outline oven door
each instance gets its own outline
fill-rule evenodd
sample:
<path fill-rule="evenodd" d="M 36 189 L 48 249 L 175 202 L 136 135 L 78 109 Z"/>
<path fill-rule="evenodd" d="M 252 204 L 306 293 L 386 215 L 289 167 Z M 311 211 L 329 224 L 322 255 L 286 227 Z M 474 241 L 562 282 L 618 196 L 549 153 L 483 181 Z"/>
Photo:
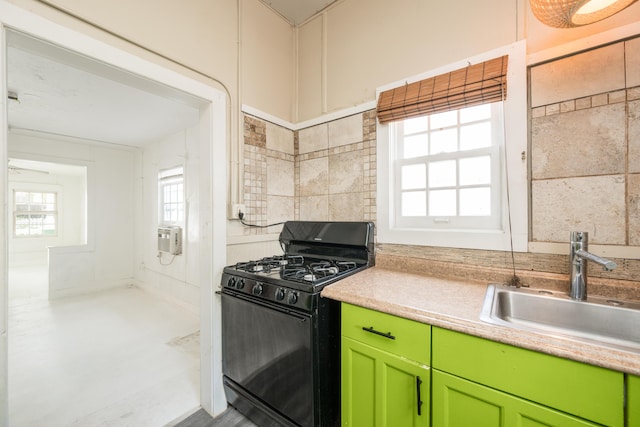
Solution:
<path fill-rule="evenodd" d="M 242 389 L 234 390 L 232 394 L 241 394 L 250 401 L 258 400 L 257 406 L 270 408 L 301 426 L 312 426 L 314 398 L 313 381 L 312 350 L 313 318 L 307 314 L 295 312 L 242 295 L 222 291 L 222 364 L 224 376 Z"/>

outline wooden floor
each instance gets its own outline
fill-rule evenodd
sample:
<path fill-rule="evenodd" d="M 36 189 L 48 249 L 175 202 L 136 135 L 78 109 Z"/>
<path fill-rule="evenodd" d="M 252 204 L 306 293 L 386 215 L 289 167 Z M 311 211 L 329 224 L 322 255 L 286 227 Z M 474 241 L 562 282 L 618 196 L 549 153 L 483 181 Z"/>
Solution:
<path fill-rule="evenodd" d="M 214 419 L 202 408 L 184 420 L 174 425 L 174 427 L 258 427 L 233 408 L 229 407 L 225 412 Z"/>

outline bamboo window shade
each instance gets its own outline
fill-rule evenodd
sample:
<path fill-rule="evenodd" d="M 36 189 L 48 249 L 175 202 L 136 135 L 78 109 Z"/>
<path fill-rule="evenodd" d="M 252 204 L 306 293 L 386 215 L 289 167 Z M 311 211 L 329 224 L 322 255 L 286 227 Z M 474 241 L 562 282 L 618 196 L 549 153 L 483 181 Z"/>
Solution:
<path fill-rule="evenodd" d="M 504 56 L 416 82 L 382 92 L 379 97 L 377 108 L 377 118 L 383 124 L 415 117 L 454 110 L 489 103 L 506 100 L 506 93 L 508 56 Z"/>

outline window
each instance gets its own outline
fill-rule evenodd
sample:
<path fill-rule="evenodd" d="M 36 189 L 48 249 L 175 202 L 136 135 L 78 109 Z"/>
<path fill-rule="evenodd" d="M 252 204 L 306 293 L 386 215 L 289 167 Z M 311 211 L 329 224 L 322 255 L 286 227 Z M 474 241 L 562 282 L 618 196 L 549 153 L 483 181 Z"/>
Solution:
<path fill-rule="evenodd" d="M 14 237 L 34 237 L 57 236 L 57 194 L 53 192 L 25 191 L 14 190 Z"/>
<path fill-rule="evenodd" d="M 160 223 L 165 224 L 182 224 L 184 221 L 184 180 L 183 167 L 181 166 L 161 171 L 159 174 L 159 199 Z"/>
<path fill-rule="evenodd" d="M 395 217 L 398 225 L 424 228 L 497 229 L 501 226 L 501 148 L 503 144 L 502 131 L 502 101 L 394 122 L 389 126 L 391 146 L 395 147 L 394 174 L 394 195 Z"/>
<path fill-rule="evenodd" d="M 528 242 L 527 134 L 526 59 L 524 42 L 517 43 L 392 85 L 379 91 L 378 112 L 378 190 L 377 194 L 378 242 L 389 243 L 481 249 L 526 251 Z M 499 58 L 508 58 L 508 70 L 498 65 Z M 491 91 L 499 98 L 485 95 Z"/>

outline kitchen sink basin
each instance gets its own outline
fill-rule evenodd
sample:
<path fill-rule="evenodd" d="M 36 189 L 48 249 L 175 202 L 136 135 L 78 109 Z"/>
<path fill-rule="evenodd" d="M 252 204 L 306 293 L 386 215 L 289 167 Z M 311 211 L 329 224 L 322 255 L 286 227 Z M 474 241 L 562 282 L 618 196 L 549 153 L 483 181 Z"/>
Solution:
<path fill-rule="evenodd" d="M 525 330 L 550 334 L 640 353 L 640 304 L 626 301 L 591 297 L 586 301 L 571 300 L 566 294 L 528 288 L 518 288 L 492 284 L 487 287 L 483 308 L 480 317 L 484 322 Z"/>

